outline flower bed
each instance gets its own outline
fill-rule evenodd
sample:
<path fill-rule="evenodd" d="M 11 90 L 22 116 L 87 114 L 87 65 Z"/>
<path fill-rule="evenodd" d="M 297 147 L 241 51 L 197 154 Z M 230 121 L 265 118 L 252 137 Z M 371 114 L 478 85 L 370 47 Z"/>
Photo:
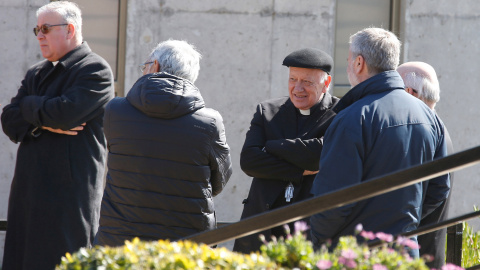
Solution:
<path fill-rule="evenodd" d="M 132 241 L 126 241 L 125 246 L 115 248 L 105 247 L 96 247 L 92 249 L 83 248 L 71 255 L 67 253 L 57 269 L 133 269 L 260 269 L 362 269 L 385 270 L 389 269 L 402 270 L 418 270 L 429 269 L 422 258 L 412 259 L 408 254 L 406 248 L 417 248 L 416 243 L 405 238 L 399 237 L 394 241 L 393 236 L 386 234 L 363 231 L 361 227 L 357 227 L 359 235 L 367 240 L 380 239 L 386 244 L 378 248 L 369 249 L 366 244 L 358 244 L 356 236 L 348 236 L 340 238 L 338 245 L 331 251 L 325 245 L 319 251 L 314 251 L 312 243 L 306 239 L 304 232 L 307 228 L 305 224 L 297 222 L 295 226 L 295 232 L 290 235 L 289 227 L 285 226 L 287 237 L 278 239 L 274 238 L 269 242 L 265 240 L 260 252 L 247 255 L 232 252 L 224 248 L 211 248 L 206 245 L 185 241 L 172 242 L 163 240 L 152 242 L 142 242 L 137 238 Z M 454 265 L 446 265 L 441 270 L 464 269 Z"/>

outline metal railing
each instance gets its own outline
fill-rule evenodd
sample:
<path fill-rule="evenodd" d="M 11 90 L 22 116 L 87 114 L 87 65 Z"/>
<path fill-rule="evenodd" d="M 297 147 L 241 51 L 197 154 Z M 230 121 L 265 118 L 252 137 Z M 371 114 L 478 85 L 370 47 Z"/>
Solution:
<path fill-rule="evenodd" d="M 234 223 L 226 224 L 216 229 L 195 234 L 185 238 L 192 241 L 202 243 L 209 245 L 215 245 L 246 236 L 268 229 L 299 220 L 321 212 L 339 207 L 379 195 L 455 171 L 480 163 L 480 146 L 467 150 L 439 159 L 384 176 L 317 197 L 312 198 L 284 207 L 272 210 L 268 212 L 247 218 Z M 453 254 L 447 255 L 448 262 L 456 262 L 455 264 L 460 265 L 461 259 L 461 228 L 460 231 L 460 237 L 454 237 L 453 240 L 447 240 L 447 244 L 455 246 Z M 456 225 L 453 233 L 458 236 L 458 226 Z M 452 229 L 448 229 L 448 233 L 452 234 Z M 465 219 L 455 221 L 457 224 Z M 430 228 L 429 230 L 433 231 L 436 229 Z"/>
<path fill-rule="evenodd" d="M 204 243 L 208 245 L 215 245 L 238 238 L 302 219 L 318 213 L 379 195 L 439 176 L 471 166 L 480 162 L 480 146 L 439 159 L 384 176 L 320 196 L 311 198 L 288 206 L 272 210 L 268 212 L 250 217 L 231 224 L 226 225 L 216 229 L 195 234 L 185 238 L 192 241 Z"/>
<path fill-rule="evenodd" d="M 215 245 L 246 236 L 268 229 L 299 220 L 324 211 L 363 200 L 417 183 L 480 163 L 480 146 L 401 171 L 397 172 L 320 196 L 312 198 L 284 207 L 272 210 L 266 213 L 256 215 L 234 223 L 224 223 L 216 229 L 195 234 L 185 238 L 192 241 L 209 245 Z M 461 259 L 462 230 L 460 222 L 474 217 L 480 213 L 475 212 L 466 215 L 421 228 L 405 235 L 412 235 L 434 231 L 448 226 L 447 235 L 455 237 L 447 239 L 447 246 L 452 246 L 454 251 L 447 255 L 447 261 L 460 265 Z M 7 221 L 0 220 L 0 231 L 7 229 Z M 470 269 L 480 269 L 474 267 Z"/>

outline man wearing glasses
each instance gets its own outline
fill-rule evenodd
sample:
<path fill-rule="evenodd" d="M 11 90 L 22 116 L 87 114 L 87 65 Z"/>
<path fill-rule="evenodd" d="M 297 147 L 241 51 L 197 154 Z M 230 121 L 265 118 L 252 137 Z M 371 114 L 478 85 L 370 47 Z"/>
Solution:
<path fill-rule="evenodd" d="M 39 43 L 41 52 L 45 60 L 34 65 L 28 70 L 16 96 L 12 98 L 11 103 L 4 107 L 1 119 L 4 132 L 15 143 L 19 143 L 15 172 L 10 192 L 7 229 L 2 269 L 53 269 L 65 252 L 73 252 L 92 243 L 97 230 L 103 182 L 106 141 L 103 132 L 103 114 L 106 103 L 113 98 L 113 76 L 110 68 L 106 61 L 91 51 L 87 43 L 83 41 L 81 30 L 82 24 L 81 12 L 75 4 L 64 1 L 48 3 L 37 10 L 37 25 L 33 31 Z"/>
<path fill-rule="evenodd" d="M 215 228 L 216 221 L 213 197 L 220 193 L 231 176 L 232 170 L 229 147 L 226 141 L 225 130 L 220 112 L 205 107 L 205 103 L 199 90 L 194 84 L 198 76 L 200 55 L 193 46 L 184 41 L 168 40 L 157 45 L 141 68 L 143 74 L 133 86 L 126 97 L 117 97 L 108 104 L 105 110 L 105 131 L 108 149 L 108 174 L 101 208 L 100 225 L 94 244 L 113 246 L 123 245 L 125 241 L 137 237 L 143 240 L 169 239 L 173 241 L 186 236 Z"/>
<path fill-rule="evenodd" d="M 245 139 L 240 158 L 240 164 L 243 171 L 253 178 L 248 196 L 243 202 L 244 206 L 241 219 L 243 219 L 307 199 L 311 198 L 310 189 L 318 169 L 320 155 L 323 148 L 323 136 L 335 115 L 332 109 L 338 102 L 338 98 L 331 96 L 328 91 L 331 80 L 330 74 L 333 64 L 333 59 L 324 51 L 314 48 L 305 48 L 294 51 L 285 57 L 283 65 L 289 68 L 288 87 L 289 96 L 271 99 L 262 102 L 258 105 Z M 235 240 L 233 251 L 247 253 L 258 251 L 263 244 L 258 235 L 263 234 L 268 241 L 273 236 L 278 237 L 285 236 L 285 229 L 281 226 L 243 237 Z"/>

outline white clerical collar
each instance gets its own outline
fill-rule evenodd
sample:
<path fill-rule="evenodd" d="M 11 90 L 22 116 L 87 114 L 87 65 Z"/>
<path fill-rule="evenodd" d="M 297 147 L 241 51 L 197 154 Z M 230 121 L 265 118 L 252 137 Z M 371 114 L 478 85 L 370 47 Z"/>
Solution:
<path fill-rule="evenodd" d="M 299 109 L 300 113 L 303 115 L 310 115 L 310 109 L 304 110 Z"/>
<path fill-rule="evenodd" d="M 57 65 L 59 61 L 56 61 L 51 63 L 55 66 Z"/>

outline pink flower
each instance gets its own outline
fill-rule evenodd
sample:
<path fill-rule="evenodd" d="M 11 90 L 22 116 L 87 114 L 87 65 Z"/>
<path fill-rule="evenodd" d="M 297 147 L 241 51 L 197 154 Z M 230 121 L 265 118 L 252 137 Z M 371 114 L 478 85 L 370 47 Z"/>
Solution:
<path fill-rule="evenodd" d="M 319 261 L 318 261 L 316 265 L 319 269 L 323 270 L 328 269 L 332 266 L 332 262 L 328 260 L 321 260 Z"/>
<path fill-rule="evenodd" d="M 363 231 L 359 234 L 366 239 L 371 240 L 375 239 L 375 234 L 372 232 L 367 231 Z"/>
<path fill-rule="evenodd" d="M 461 267 L 454 264 L 448 263 L 446 265 L 442 266 L 441 270 L 456 270 L 465 269 Z"/>
<path fill-rule="evenodd" d="M 357 254 L 351 249 L 346 249 L 348 250 L 342 250 L 341 255 L 343 257 L 347 259 L 353 259 L 357 258 Z"/>
<path fill-rule="evenodd" d="M 339 264 L 343 264 L 344 265 L 348 268 L 355 268 L 357 266 L 356 262 L 352 259 L 348 259 L 344 257 L 340 256 L 338 259 Z"/>
<path fill-rule="evenodd" d="M 376 237 L 381 240 L 387 242 L 392 242 L 393 240 L 393 235 L 384 233 L 382 232 L 378 232 L 377 234 L 376 232 Z"/>
<path fill-rule="evenodd" d="M 347 262 L 345 264 L 346 267 L 349 268 L 356 268 L 357 266 L 356 262 L 353 260 L 347 260 Z"/>
<path fill-rule="evenodd" d="M 363 225 L 361 224 L 357 224 L 355 228 L 355 233 L 357 234 L 361 232 L 362 230 L 363 232 Z"/>
<path fill-rule="evenodd" d="M 372 269 L 375 270 L 387 270 L 389 269 L 385 266 L 381 264 L 374 264 Z"/>
<path fill-rule="evenodd" d="M 397 242 L 400 246 L 401 245 L 408 247 L 412 249 L 419 249 L 420 247 L 417 242 L 405 237 L 400 236 L 397 238 Z"/>
<path fill-rule="evenodd" d="M 421 257 L 427 262 L 432 262 L 434 260 L 434 256 L 433 256 L 429 254 L 425 254 Z"/>
<path fill-rule="evenodd" d="M 290 226 L 289 228 L 288 224 L 284 224 L 283 227 L 286 234 L 289 235 L 290 233 Z"/>
<path fill-rule="evenodd" d="M 309 228 L 309 227 L 306 222 L 302 221 L 298 221 L 294 223 L 295 233 L 307 231 Z"/>

